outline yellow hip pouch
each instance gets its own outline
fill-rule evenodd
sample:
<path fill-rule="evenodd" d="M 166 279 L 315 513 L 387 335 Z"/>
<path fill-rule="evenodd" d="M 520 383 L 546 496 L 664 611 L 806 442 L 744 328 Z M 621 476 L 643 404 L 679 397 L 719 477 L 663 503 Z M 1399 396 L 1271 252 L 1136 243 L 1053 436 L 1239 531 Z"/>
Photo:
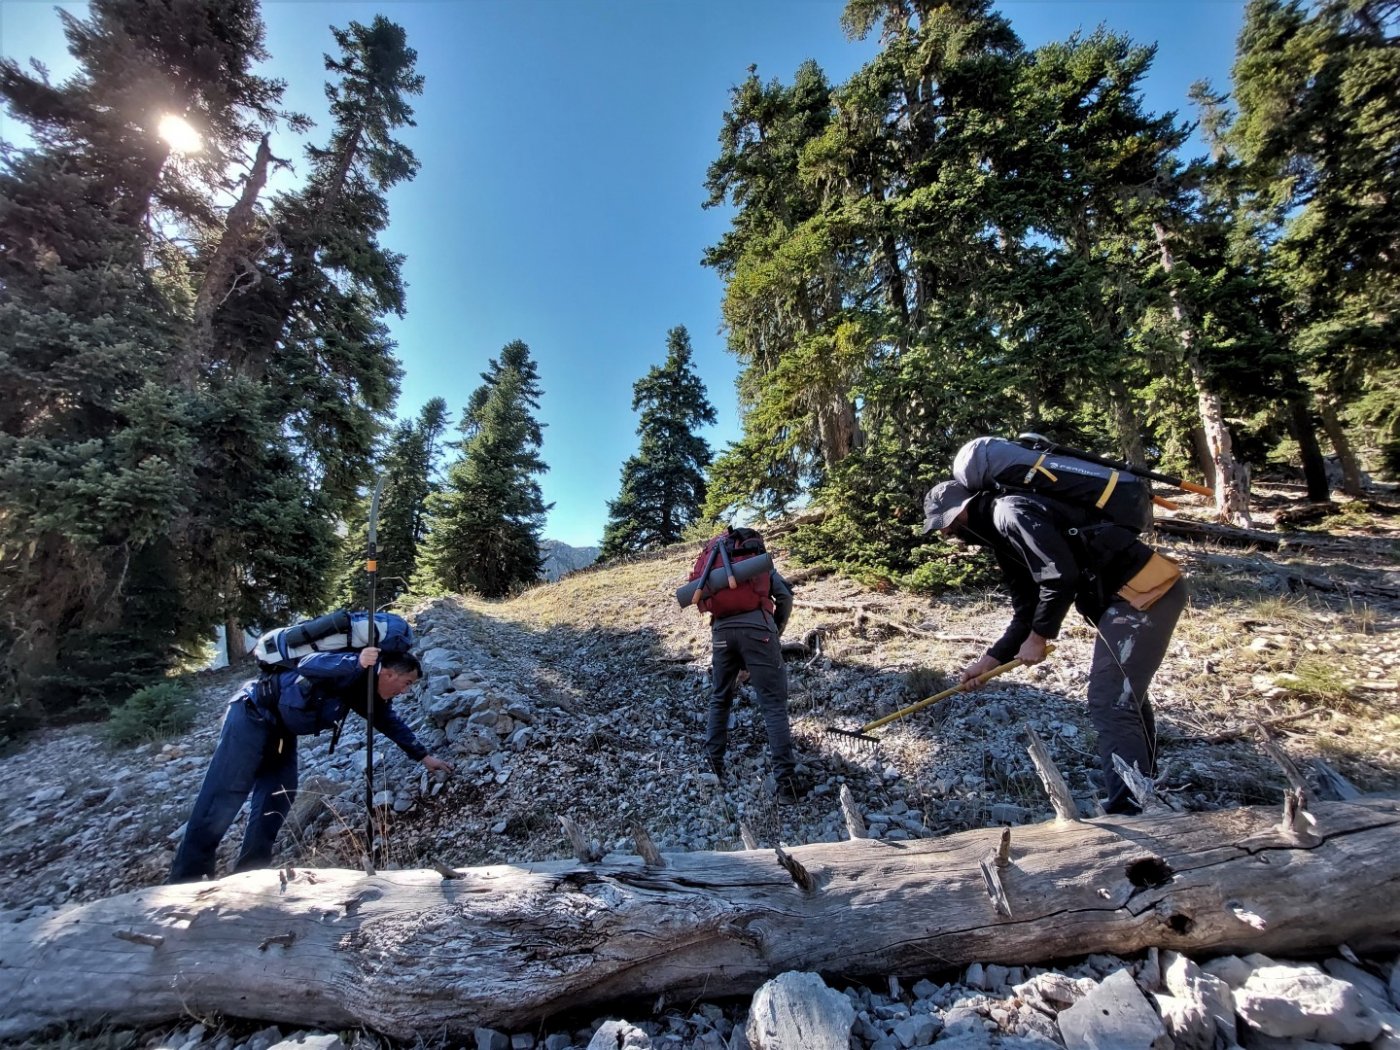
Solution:
<path fill-rule="evenodd" d="M 1154 552 L 1149 560 L 1117 593 L 1138 611 L 1145 611 L 1166 594 L 1182 575 L 1180 568 L 1172 559 Z"/>

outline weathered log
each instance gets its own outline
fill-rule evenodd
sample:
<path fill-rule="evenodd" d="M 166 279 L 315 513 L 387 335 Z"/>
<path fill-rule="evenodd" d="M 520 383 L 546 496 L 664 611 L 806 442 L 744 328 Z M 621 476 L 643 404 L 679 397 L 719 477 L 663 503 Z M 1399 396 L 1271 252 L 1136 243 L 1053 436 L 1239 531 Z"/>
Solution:
<path fill-rule="evenodd" d="M 1156 531 L 1189 539 L 1211 541 L 1229 546 L 1258 548 L 1262 550 L 1277 551 L 1286 544 L 1289 548 L 1312 545 L 1308 538 L 1295 534 L 1285 536 L 1256 529 L 1235 527 L 1217 523 L 1206 523 L 1184 518 L 1160 518 L 1153 523 Z"/>
<path fill-rule="evenodd" d="M 6 926 L 0 965 L 0 1038 L 18 1038 L 59 1023 L 164 1023 L 185 1015 L 211 1013 L 332 1028 L 365 1026 L 400 1037 L 445 1030 L 464 1036 L 478 1025 L 521 1030 L 558 1011 L 634 997 L 748 994 L 772 976 L 794 968 L 843 975 L 921 974 L 974 961 L 1026 964 L 1096 952 L 1124 954 L 1156 946 L 1193 954 L 1218 951 L 1292 953 L 1349 943 L 1358 949 L 1400 944 L 1400 800 L 1370 798 L 1316 805 L 1314 834 L 1304 842 L 1280 832 L 1278 806 L 1044 824 L 1018 828 L 1005 865 L 1000 864 L 1000 828 L 901 843 L 862 839 L 783 850 L 810 876 L 812 889 L 801 889 L 771 851 L 668 854 L 664 869 L 618 854 L 591 865 L 571 860 L 465 869 L 453 880 L 431 870 L 382 872 L 373 878 L 351 870 L 249 872 L 206 884 L 154 887 Z M 1010 920 L 988 896 L 983 862 L 995 873 Z"/>

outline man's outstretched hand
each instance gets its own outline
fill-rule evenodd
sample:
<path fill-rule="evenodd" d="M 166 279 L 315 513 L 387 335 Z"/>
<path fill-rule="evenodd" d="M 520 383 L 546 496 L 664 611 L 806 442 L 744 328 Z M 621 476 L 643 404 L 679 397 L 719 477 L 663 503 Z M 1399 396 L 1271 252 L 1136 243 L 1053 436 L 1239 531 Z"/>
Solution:
<path fill-rule="evenodd" d="M 424 766 L 430 771 L 435 773 L 440 772 L 449 775 L 454 772 L 454 768 L 451 763 L 429 754 L 425 756 L 421 761 Z"/>

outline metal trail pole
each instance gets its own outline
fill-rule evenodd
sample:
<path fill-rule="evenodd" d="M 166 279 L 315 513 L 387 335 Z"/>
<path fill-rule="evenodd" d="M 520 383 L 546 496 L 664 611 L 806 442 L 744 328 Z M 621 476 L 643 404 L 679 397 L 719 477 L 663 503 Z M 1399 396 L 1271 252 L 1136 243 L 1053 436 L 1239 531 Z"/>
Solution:
<path fill-rule="evenodd" d="M 366 852 L 375 867 L 381 858 L 375 848 L 374 827 L 374 783 L 373 774 L 374 760 L 373 751 L 375 703 L 377 692 L 379 665 L 377 660 L 368 675 L 366 714 Z M 367 531 L 366 568 L 368 580 L 368 645 L 377 648 L 377 519 L 384 482 L 382 477 L 377 480 L 372 494 Z"/>

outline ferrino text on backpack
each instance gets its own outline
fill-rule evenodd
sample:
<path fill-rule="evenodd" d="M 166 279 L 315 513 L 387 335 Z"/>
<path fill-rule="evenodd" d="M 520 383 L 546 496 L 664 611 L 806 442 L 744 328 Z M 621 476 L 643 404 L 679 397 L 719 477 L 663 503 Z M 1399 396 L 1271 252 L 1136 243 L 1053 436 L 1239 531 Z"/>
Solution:
<path fill-rule="evenodd" d="M 689 577 L 690 581 L 700 583 L 699 591 L 690 600 L 701 610 L 718 619 L 760 609 L 771 614 L 776 609 L 771 594 L 771 558 L 766 552 L 762 538 L 755 530 L 744 528 L 728 529 L 708 542 L 697 557 Z M 724 583 L 720 586 L 714 586 L 716 569 L 726 570 L 718 576 Z"/>
<path fill-rule="evenodd" d="M 979 437 L 965 444 L 954 457 L 953 478 L 972 491 L 1025 492 L 1048 496 L 1098 515 L 1104 520 L 1139 533 L 1152 529 L 1152 494 L 1149 480 L 1130 471 L 1070 455 L 1047 441 L 1025 437 L 1016 441 L 992 437 Z"/>
<path fill-rule="evenodd" d="M 369 622 L 367 612 L 351 612 L 340 610 L 317 618 L 265 632 L 252 650 L 262 673 L 275 673 L 294 669 L 299 659 L 313 653 L 357 650 L 369 646 Z M 405 619 L 395 613 L 377 612 L 375 618 L 377 647 L 387 653 L 408 652 L 415 643 L 414 632 Z"/>

